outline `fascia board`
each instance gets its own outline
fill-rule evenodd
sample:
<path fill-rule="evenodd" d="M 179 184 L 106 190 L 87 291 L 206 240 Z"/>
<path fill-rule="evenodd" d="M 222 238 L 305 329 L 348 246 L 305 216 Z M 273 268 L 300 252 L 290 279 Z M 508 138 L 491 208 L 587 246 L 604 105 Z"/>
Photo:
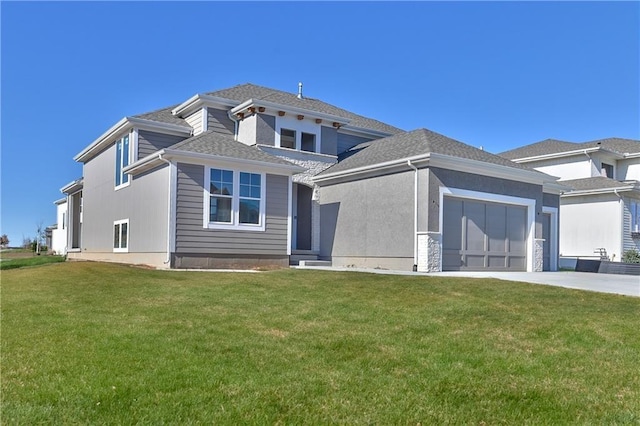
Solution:
<path fill-rule="evenodd" d="M 538 156 L 524 157 L 511 160 L 517 163 L 533 162 L 543 160 L 556 158 L 560 158 L 583 154 L 596 152 L 602 150 L 600 147 L 593 147 L 591 148 L 581 149 L 569 151 L 554 153 L 539 155 Z"/>
<path fill-rule="evenodd" d="M 214 106 L 233 107 L 238 103 L 225 98 L 208 95 L 196 94 L 172 110 L 172 115 L 179 116 L 183 114 L 189 113 L 198 108 L 204 106 Z"/>
<path fill-rule="evenodd" d="M 55 201 L 54 202 L 55 205 L 58 205 L 63 204 L 67 202 L 67 199 L 66 198 L 63 198 L 59 199 Z"/>
<path fill-rule="evenodd" d="M 312 180 L 317 183 L 320 183 L 343 178 L 357 176 L 363 174 L 371 174 L 368 172 L 374 172 L 387 170 L 396 166 L 405 164 L 410 160 L 412 163 L 429 161 L 430 156 L 431 154 L 421 154 L 421 155 L 403 158 L 375 164 L 355 168 L 337 172 L 329 173 L 313 177 Z"/>
<path fill-rule="evenodd" d="M 640 158 L 640 152 L 636 152 L 638 153 L 624 153 L 623 156 L 624 159 L 629 159 Z"/>
<path fill-rule="evenodd" d="M 345 125 L 340 128 L 339 132 L 349 134 L 356 136 L 364 135 L 373 136 L 378 139 L 388 137 L 393 135 L 392 133 L 388 133 L 354 126 L 349 125 Z"/>
<path fill-rule="evenodd" d="M 245 165 L 254 167 L 274 174 L 287 175 L 291 175 L 303 172 L 307 169 L 293 164 L 290 165 L 270 163 L 254 160 L 246 159 L 242 159 L 217 155 L 197 153 L 177 150 L 165 149 L 161 154 L 163 158 L 178 161 L 184 160 L 193 163 L 194 159 L 199 164 L 209 165 L 213 162 L 223 162 L 240 166 Z"/>
<path fill-rule="evenodd" d="M 61 192 L 67 194 L 72 194 L 79 191 L 79 190 L 83 189 L 83 178 L 81 178 L 70 183 L 60 189 Z"/>
<path fill-rule="evenodd" d="M 112 142 L 115 137 L 130 130 L 134 127 L 144 130 L 155 131 L 160 131 L 164 133 L 179 135 L 190 135 L 193 130 L 189 127 L 168 123 L 162 123 L 154 121 L 132 117 L 124 117 L 108 130 L 95 140 L 81 152 L 74 157 L 74 161 L 82 162 L 90 158 L 91 154 L 99 150 L 106 145 Z"/>
<path fill-rule="evenodd" d="M 512 167 L 475 160 L 457 157 L 436 153 L 432 153 L 430 165 L 436 167 L 445 168 L 462 172 L 483 175 L 510 180 L 514 180 L 529 183 L 541 185 L 545 182 L 553 182 L 555 178 L 541 172 L 534 170 L 525 170 Z"/>
<path fill-rule="evenodd" d="M 321 119 L 342 124 L 348 124 L 351 120 L 342 117 L 306 109 L 289 106 L 262 100 L 258 100 L 250 99 L 242 103 L 231 109 L 231 114 L 236 114 L 251 106 L 268 108 L 276 110 L 280 110 L 294 114 L 300 114 L 308 117 Z"/>
<path fill-rule="evenodd" d="M 543 192 L 545 193 L 549 193 L 557 195 L 560 195 L 565 193 L 571 190 L 571 188 L 567 186 L 561 184 L 561 182 L 544 182 L 543 187 Z"/>
<path fill-rule="evenodd" d="M 569 197 L 589 195 L 597 195 L 611 193 L 632 191 L 636 188 L 633 186 L 624 186 L 626 187 L 607 188 L 587 190 L 575 190 L 568 192 L 563 193 L 560 197 Z"/>

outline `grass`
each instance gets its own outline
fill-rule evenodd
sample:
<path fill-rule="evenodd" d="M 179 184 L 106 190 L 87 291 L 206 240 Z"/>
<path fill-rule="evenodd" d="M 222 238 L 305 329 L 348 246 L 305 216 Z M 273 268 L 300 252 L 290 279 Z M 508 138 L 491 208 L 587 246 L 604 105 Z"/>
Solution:
<path fill-rule="evenodd" d="M 392 276 L 355 273 L 283 270 L 255 274 L 164 272 L 117 265 L 73 262 L 7 271 L 2 273 L 2 424 L 514 424 L 639 424 L 640 414 L 640 299 L 495 280 Z"/>
<path fill-rule="evenodd" d="M 64 256 L 56 256 L 46 255 L 36 256 L 32 255 L 28 257 L 23 256 L 15 257 L 11 257 L 7 258 L 3 257 L 0 263 L 0 270 L 14 269 L 26 267 L 43 265 L 53 263 L 58 263 L 66 261 Z"/>

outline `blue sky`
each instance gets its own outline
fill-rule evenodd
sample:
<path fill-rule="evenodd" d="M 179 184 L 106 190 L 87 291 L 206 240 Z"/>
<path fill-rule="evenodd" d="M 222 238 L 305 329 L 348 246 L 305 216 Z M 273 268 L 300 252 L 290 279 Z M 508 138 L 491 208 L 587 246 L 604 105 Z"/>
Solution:
<path fill-rule="evenodd" d="M 60 187 L 82 175 L 82 167 L 71 158 L 122 118 L 182 102 L 193 95 L 248 82 L 294 92 L 301 80 L 306 95 L 407 130 L 423 127 L 495 153 L 548 138 L 579 142 L 613 136 L 640 139 L 640 2 L 360 2 L 348 3 L 326 2 L 191 2 L 5 2 L 1 2 L 1 233 L 7 233 L 13 246 L 34 235 L 37 225 L 55 223 L 55 200 L 61 198 Z"/>

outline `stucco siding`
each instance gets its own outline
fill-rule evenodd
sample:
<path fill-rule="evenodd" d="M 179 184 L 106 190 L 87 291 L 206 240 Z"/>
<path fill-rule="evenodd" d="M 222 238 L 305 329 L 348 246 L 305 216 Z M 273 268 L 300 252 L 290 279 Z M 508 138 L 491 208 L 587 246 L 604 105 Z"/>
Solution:
<path fill-rule="evenodd" d="M 288 247 L 287 233 L 288 215 L 288 177 L 267 174 L 266 181 L 266 224 L 265 231 L 249 231 L 221 230 L 204 228 L 204 166 L 179 163 L 177 169 L 176 245 L 175 249 L 176 253 L 255 255 L 286 255 Z"/>
<path fill-rule="evenodd" d="M 138 133 L 138 158 L 141 159 L 157 151 L 171 146 L 181 141 L 186 139 L 185 137 L 165 134 L 143 130 L 139 130 Z"/>
<path fill-rule="evenodd" d="M 209 107 L 207 113 L 208 120 L 207 121 L 207 130 L 229 135 L 233 135 L 235 131 L 235 124 L 228 116 L 226 110 L 222 110 Z"/>
<path fill-rule="evenodd" d="M 598 195 L 574 197 L 565 197 L 561 199 L 560 218 L 560 256 L 570 257 L 583 256 L 598 256 L 593 252 L 599 247 L 605 248 L 610 257 L 615 255 L 615 261 L 620 260 L 622 244 L 621 238 L 623 231 L 622 227 L 623 215 L 620 200 L 614 193 Z"/>
<path fill-rule="evenodd" d="M 167 244 L 167 225 L 169 167 L 163 166 L 132 179 L 129 186 L 114 190 L 115 149 L 114 145 L 84 165 L 83 213 L 82 234 L 82 250 L 89 252 L 113 252 L 113 221 L 129 219 L 129 252 L 166 252 Z"/>
<path fill-rule="evenodd" d="M 560 196 L 556 194 L 544 193 L 543 196 L 543 206 L 548 207 L 559 208 L 560 204 Z"/>
<path fill-rule="evenodd" d="M 413 171 L 399 173 L 320 187 L 320 208 L 322 232 L 320 240 L 321 256 L 327 258 L 371 259 L 367 265 L 371 267 L 374 258 L 405 258 L 408 265 L 413 265 Z"/>
<path fill-rule="evenodd" d="M 616 179 L 621 180 L 635 180 L 640 181 L 640 158 L 633 158 L 635 159 L 618 160 L 616 167 Z"/>
<path fill-rule="evenodd" d="M 585 178 L 596 176 L 600 174 L 595 162 L 585 154 L 581 154 L 573 157 L 566 157 L 533 162 L 523 163 L 526 165 L 540 171 L 559 178 L 562 180 L 567 180 Z"/>
<path fill-rule="evenodd" d="M 254 145 L 256 142 L 256 115 L 252 115 L 238 122 L 238 135 L 237 140 L 247 145 Z"/>

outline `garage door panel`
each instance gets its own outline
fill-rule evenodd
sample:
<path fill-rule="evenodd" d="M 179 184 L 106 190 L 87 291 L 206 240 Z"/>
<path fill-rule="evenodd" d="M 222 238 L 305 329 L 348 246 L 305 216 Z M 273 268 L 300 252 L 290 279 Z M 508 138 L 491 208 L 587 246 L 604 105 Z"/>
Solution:
<path fill-rule="evenodd" d="M 527 254 L 527 207 L 520 206 L 445 197 L 443 208 L 443 270 L 514 270 L 525 271 Z"/>

